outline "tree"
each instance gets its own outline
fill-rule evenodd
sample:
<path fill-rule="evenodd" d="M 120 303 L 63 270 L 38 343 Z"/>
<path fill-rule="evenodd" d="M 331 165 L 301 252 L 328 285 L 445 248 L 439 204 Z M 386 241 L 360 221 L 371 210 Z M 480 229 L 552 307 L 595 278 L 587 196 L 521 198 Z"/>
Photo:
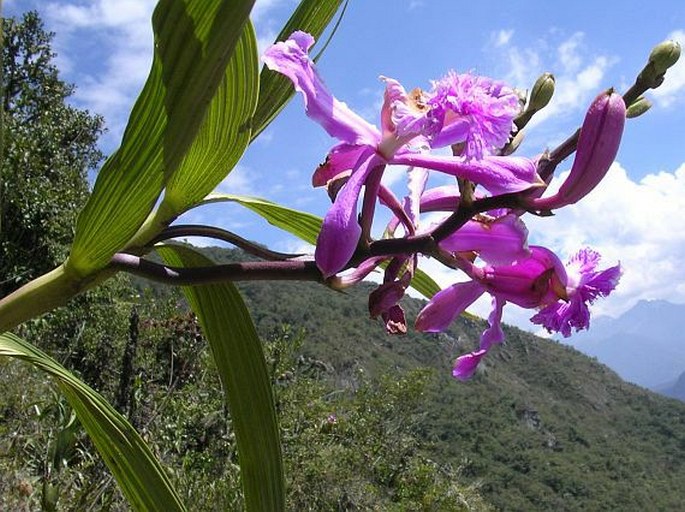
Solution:
<path fill-rule="evenodd" d="M 85 203 L 89 192 L 87 173 L 101 161 L 102 155 L 95 144 L 103 129 L 103 118 L 69 105 L 68 100 L 74 92 L 74 86 L 61 80 L 54 62 L 55 54 L 52 50 L 53 33 L 47 32 L 38 14 L 32 11 L 25 14 L 20 21 L 13 19 L 3 19 L 4 46 L 2 50 L 3 86 L 2 104 L 5 123 L 5 146 L 0 185 L 3 194 L 0 198 L 0 255 L 0 296 L 4 296 L 24 283 L 52 268 L 66 257 L 77 213 Z"/>

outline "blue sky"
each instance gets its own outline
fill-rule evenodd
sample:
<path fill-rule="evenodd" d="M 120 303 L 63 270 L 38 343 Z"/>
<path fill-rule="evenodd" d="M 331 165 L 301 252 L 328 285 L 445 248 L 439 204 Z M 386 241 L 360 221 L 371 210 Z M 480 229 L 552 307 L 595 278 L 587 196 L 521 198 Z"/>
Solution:
<path fill-rule="evenodd" d="M 685 43 L 685 8 L 680 0 L 645 2 L 619 1 L 558 3 L 539 0 L 514 2 L 458 2 L 451 0 L 351 0 L 345 20 L 320 64 L 320 71 L 333 93 L 372 122 L 376 122 L 383 88 L 379 74 L 399 79 L 407 89 L 430 86 L 430 82 L 451 69 L 489 75 L 526 90 L 543 71 L 553 72 L 558 82 L 553 103 L 531 126 L 520 154 L 532 156 L 566 138 L 582 121 L 585 109 L 597 93 L 611 86 L 624 91 L 641 69 L 652 47 L 668 37 Z M 587 244 L 601 251 L 608 265 L 620 260 L 626 272 L 613 297 L 596 305 L 595 313 L 618 315 L 642 299 L 662 299 L 685 303 L 685 223 L 678 221 L 685 205 L 685 57 L 660 89 L 648 95 L 655 105 L 645 116 L 628 122 L 618 158 L 606 180 L 581 203 L 561 211 L 552 219 L 527 219 L 532 243 L 549 245 L 564 258 Z M 117 147 L 126 119 L 149 70 L 152 43 L 149 19 L 155 2 L 146 0 L 4 0 L 5 14 L 11 16 L 32 8 L 40 11 L 49 29 L 56 32 L 55 47 L 64 79 L 77 85 L 74 103 L 104 115 L 109 129 L 101 144 L 107 154 Z M 335 141 L 304 116 L 300 97 L 295 99 L 273 125 L 256 141 L 239 165 L 220 187 L 222 191 L 257 195 L 322 215 L 328 207 L 324 191 L 310 189 L 311 173 Z M 263 221 L 240 209 L 216 206 L 191 214 L 188 220 L 212 222 L 283 251 L 301 249 L 300 243 L 269 228 Z M 289 0 L 258 0 L 253 15 L 261 47 L 266 48 L 297 2 Z M 428 262 L 426 268 L 445 286 L 459 277 Z M 510 313 L 508 320 L 522 326 L 527 313 Z M 390 173 L 397 186 L 402 184 L 402 169 Z M 474 310 L 484 314 L 489 306 L 479 303 Z M 560 172 L 570 168 L 570 161 L 561 165 Z"/>

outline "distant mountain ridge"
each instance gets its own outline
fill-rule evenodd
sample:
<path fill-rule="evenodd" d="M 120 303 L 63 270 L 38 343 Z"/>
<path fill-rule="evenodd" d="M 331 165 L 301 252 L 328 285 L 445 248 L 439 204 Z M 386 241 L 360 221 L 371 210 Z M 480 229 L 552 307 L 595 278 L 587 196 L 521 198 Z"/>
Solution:
<path fill-rule="evenodd" d="M 655 389 L 655 391 L 670 397 L 679 399 L 685 403 L 685 372 L 683 372 L 676 381 Z"/>
<path fill-rule="evenodd" d="M 663 300 L 643 300 L 616 319 L 608 317 L 599 317 L 593 321 L 589 331 L 583 331 L 564 341 L 585 354 L 595 357 L 615 371 L 626 380 L 668 395 L 675 396 L 667 392 L 676 382 L 685 370 L 685 305 L 674 304 Z M 679 394 L 679 398 L 685 398 L 685 394 Z"/>

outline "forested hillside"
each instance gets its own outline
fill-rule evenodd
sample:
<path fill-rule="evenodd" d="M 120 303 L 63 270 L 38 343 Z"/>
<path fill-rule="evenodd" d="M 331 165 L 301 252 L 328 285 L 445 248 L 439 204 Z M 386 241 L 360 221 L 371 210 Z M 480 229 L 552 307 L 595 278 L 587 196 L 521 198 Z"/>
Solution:
<path fill-rule="evenodd" d="M 462 474 L 483 484 L 481 489 L 489 501 L 505 510 L 583 510 L 602 509 L 639 510 L 654 509 L 673 510 L 685 507 L 685 493 L 679 483 L 685 476 L 685 405 L 622 381 L 613 371 L 568 346 L 540 338 L 514 328 L 506 329 L 506 345 L 495 350 L 480 373 L 467 383 L 458 382 L 450 377 L 451 362 L 457 355 L 472 349 L 486 323 L 462 318 L 446 334 L 428 335 L 411 332 L 404 336 L 388 336 L 380 324 L 369 319 L 365 300 L 370 288 L 339 293 L 309 284 L 249 284 L 241 285 L 258 327 L 266 335 L 284 322 L 306 332 L 302 352 L 331 364 L 334 369 L 329 375 L 340 387 L 353 385 L 359 368 L 376 375 L 388 371 L 404 372 L 416 367 L 430 367 L 432 377 L 423 397 L 421 433 L 432 444 L 431 457 L 462 467 Z M 420 307 L 420 301 L 408 299 L 405 304 L 408 318 L 414 318 Z M 229 260 L 233 256 L 214 253 L 215 260 Z"/>

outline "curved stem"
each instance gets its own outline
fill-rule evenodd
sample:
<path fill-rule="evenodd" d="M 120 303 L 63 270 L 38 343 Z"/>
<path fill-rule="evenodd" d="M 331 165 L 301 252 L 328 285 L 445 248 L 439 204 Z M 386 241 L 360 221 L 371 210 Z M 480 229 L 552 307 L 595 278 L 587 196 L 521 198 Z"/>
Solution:
<path fill-rule="evenodd" d="M 215 239 L 227 242 L 241 249 L 247 253 L 268 261 L 280 261 L 287 260 L 303 256 L 303 254 L 289 254 L 273 251 L 260 245 L 256 244 L 229 231 L 217 227 L 201 225 L 175 225 L 165 229 L 158 235 L 150 241 L 149 245 L 153 245 L 158 242 L 180 237 L 195 236 Z"/>
<path fill-rule="evenodd" d="M 201 267 L 172 267 L 152 262 L 131 254 L 117 253 L 111 259 L 109 268 L 116 271 L 123 271 L 166 284 L 178 286 L 185 285 L 198 285 L 229 281 L 280 280 L 290 280 L 324 282 L 323 276 L 313 260 L 274 261 L 270 262 L 247 262 Z"/>

